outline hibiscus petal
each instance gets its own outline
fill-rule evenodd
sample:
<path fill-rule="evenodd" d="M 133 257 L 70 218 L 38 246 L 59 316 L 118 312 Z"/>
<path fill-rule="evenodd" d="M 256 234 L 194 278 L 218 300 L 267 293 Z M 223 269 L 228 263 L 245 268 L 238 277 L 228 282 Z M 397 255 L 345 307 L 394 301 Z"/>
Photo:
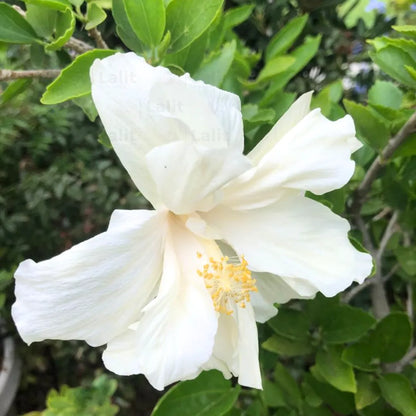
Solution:
<path fill-rule="evenodd" d="M 179 78 L 164 67 L 152 67 L 142 58 L 132 53 L 116 54 L 102 60 L 96 60 L 91 68 L 92 96 L 102 121 L 115 151 L 136 185 L 140 190 L 155 206 L 159 206 L 159 200 L 145 165 L 144 155 L 156 146 L 179 140 L 196 143 L 209 148 L 232 148 L 241 153 L 243 145 L 243 129 L 239 98 L 235 95 L 207 85 L 200 81 L 194 81 L 187 75 Z"/>
<path fill-rule="evenodd" d="M 221 149 L 209 149 L 181 141 L 154 148 L 146 157 L 149 170 L 155 183 L 158 193 L 163 196 L 162 201 L 167 208 L 177 214 L 184 214 L 191 213 L 197 210 L 206 211 L 216 205 L 220 199 L 221 195 L 215 192 L 232 178 L 237 176 L 251 166 L 247 158 L 238 152 L 225 151 Z"/>
<path fill-rule="evenodd" d="M 322 116 L 319 109 L 314 109 L 281 137 L 279 133 L 278 124 L 269 134 L 259 145 L 260 149 L 250 157 L 257 165 L 227 185 L 224 191 L 224 197 L 227 205 L 232 206 L 236 209 L 250 209 L 264 206 L 280 199 L 286 190 L 311 191 L 317 194 L 322 194 L 341 187 L 347 183 L 354 172 L 355 164 L 350 157 L 352 152 L 361 147 L 361 143 L 355 138 L 355 128 L 352 118 L 348 115 L 336 121 L 331 121 Z M 284 122 L 284 130 L 289 126 Z M 272 140 L 275 134 L 277 140 Z"/>
<path fill-rule="evenodd" d="M 232 315 L 220 314 L 218 321 L 218 330 L 215 339 L 215 343 L 212 356 L 203 366 L 204 370 L 216 369 L 222 372 L 227 379 L 232 374 L 237 377 L 239 384 L 244 386 L 261 389 L 262 387 L 258 353 L 258 336 L 256 323 L 252 306 L 249 303 L 245 309 L 238 306 L 234 305 Z"/>
<path fill-rule="evenodd" d="M 30 343 L 47 339 L 79 339 L 87 341 L 92 346 L 102 345 L 126 330 L 128 326 L 137 320 L 144 305 L 148 303 L 160 278 L 162 267 L 163 230 L 166 214 L 153 211 L 139 210 L 135 211 L 114 211 L 115 222 L 111 221 L 109 230 L 75 246 L 52 259 L 36 263 L 32 260 L 26 260 L 20 264 L 15 274 L 16 282 L 16 301 L 12 309 L 12 314 L 19 332 L 25 342 Z"/>
<path fill-rule="evenodd" d="M 203 363 L 208 360 L 212 352 L 217 325 L 217 319 L 210 296 L 203 281 L 196 272 L 200 267 L 196 253 L 203 250 L 203 245 L 182 225 L 172 218 L 166 242 L 163 273 L 159 291 L 156 298 L 145 307 L 143 316 L 137 324 L 125 333 L 109 342 L 103 356 L 106 367 L 119 374 L 125 375 L 143 373 L 154 387 L 160 390 L 170 383 L 197 375 Z"/>
<path fill-rule="evenodd" d="M 200 216 L 210 225 L 241 255 L 245 256 L 251 270 L 267 272 L 280 276 L 301 297 L 309 297 L 320 290 L 325 296 L 333 296 L 346 288 L 354 281 L 361 283 L 370 274 L 372 267 L 371 255 L 357 251 L 350 243 L 347 236 L 350 227 L 347 221 L 331 212 L 327 207 L 301 195 L 292 194 L 271 205 L 257 210 L 237 211 L 221 206 Z"/>
<path fill-rule="evenodd" d="M 293 289 L 280 277 L 269 273 L 263 273 L 255 272 L 251 274 L 256 280 L 256 285 L 258 292 L 251 293 L 251 303 L 255 312 L 256 322 L 264 323 L 272 317 L 276 315 L 277 310 L 272 304 L 279 303 L 285 303 L 292 299 L 307 298 L 311 298 L 315 295 L 316 291 L 315 287 L 310 284 L 308 289 L 306 281 L 302 281 L 304 286 L 302 290 L 303 293 L 311 293 L 311 296 L 302 296 Z"/>
<path fill-rule="evenodd" d="M 291 106 L 288 110 L 277 122 L 270 131 L 255 147 L 248 155 L 251 161 L 256 164 L 273 148 L 280 139 L 300 122 L 310 111 L 310 106 L 313 90 L 300 96 Z"/>

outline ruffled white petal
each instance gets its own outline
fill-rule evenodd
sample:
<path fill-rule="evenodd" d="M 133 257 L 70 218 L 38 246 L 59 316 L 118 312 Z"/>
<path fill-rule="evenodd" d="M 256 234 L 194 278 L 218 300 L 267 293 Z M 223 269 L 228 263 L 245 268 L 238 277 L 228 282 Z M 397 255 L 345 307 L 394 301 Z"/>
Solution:
<path fill-rule="evenodd" d="M 308 297 L 319 291 L 328 296 L 333 296 L 346 288 L 354 281 L 361 283 L 370 274 L 372 267 L 371 256 L 357 251 L 350 243 L 347 236 L 350 227 L 347 221 L 335 215 L 326 207 L 301 195 L 292 194 L 276 203 L 258 210 L 234 211 L 225 207 L 218 207 L 208 213 L 201 215 L 234 249 L 238 253 L 245 256 L 252 270 L 266 272 L 280 276 L 299 296 Z"/>
<path fill-rule="evenodd" d="M 253 149 L 253 155 L 249 158 L 258 165 L 229 183 L 224 190 L 224 203 L 235 209 L 250 209 L 265 206 L 284 197 L 285 192 L 292 190 L 302 191 L 309 190 L 319 195 L 341 187 L 347 183 L 353 174 L 355 165 L 350 157 L 352 152 L 361 147 L 361 143 L 355 138 L 355 128 L 352 119 L 348 115 L 336 121 L 330 121 L 323 116 L 318 108 L 310 112 L 288 130 L 290 122 L 283 122 L 283 130 L 284 134 L 280 134 L 278 123 L 264 140 L 259 143 L 259 150 Z M 306 98 L 298 104 L 306 104 Z M 293 115 L 293 110 L 289 109 L 289 115 Z M 291 122 L 296 119 L 288 116 Z"/>
<path fill-rule="evenodd" d="M 258 291 L 251 294 L 251 303 L 255 313 L 256 321 L 263 323 L 277 314 L 277 309 L 272 305 L 276 303 L 280 304 L 285 303 L 292 299 L 307 298 L 313 298 L 316 292 L 316 288 L 311 285 L 308 287 L 308 282 L 302 281 L 304 285 L 302 292 L 312 294 L 309 296 L 302 296 L 293 289 L 280 277 L 269 273 L 263 273 L 255 272 L 251 274 L 256 280 L 256 284 Z"/>
<path fill-rule="evenodd" d="M 300 96 L 291 106 L 288 110 L 277 122 L 270 131 L 256 146 L 248 155 L 248 156 L 255 166 L 277 143 L 280 139 L 300 122 L 310 111 L 310 105 L 313 92 L 311 91 Z"/>
<path fill-rule="evenodd" d="M 203 250 L 203 246 L 178 220 L 171 217 L 168 234 L 166 238 L 163 273 L 159 291 L 156 298 L 143 309 L 143 315 L 139 322 L 123 334 L 109 342 L 103 356 L 106 367 L 119 374 L 125 375 L 143 373 L 154 387 L 160 390 L 165 386 L 176 381 L 190 378 L 198 374 L 203 363 L 208 360 L 212 352 L 217 325 L 217 319 L 210 296 L 201 277 L 196 272 L 200 267 L 196 253 Z"/>
<path fill-rule="evenodd" d="M 139 319 L 142 308 L 149 302 L 159 281 L 162 268 L 162 248 L 166 214 L 142 210 L 144 211 L 115 211 L 114 216 L 115 220 L 110 222 L 109 230 L 73 247 L 52 259 L 36 263 L 32 260 L 26 260 L 20 264 L 15 274 L 16 284 L 16 301 L 12 308 L 12 314 L 18 330 L 24 341 L 29 343 L 46 339 L 59 339 L 63 340 L 78 339 L 87 341 L 92 346 L 102 345 L 126 330 L 129 325 Z"/>
<path fill-rule="evenodd" d="M 178 141 L 162 146 L 157 147 L 148 153 L 146 157 L 148 168 L 164 206 L 176 214 L 185 214 L 194 212 L 198 210 L 205 211 L 216 205 L 221 198 L 221 194 L 217 192 L 224 184 L 246 170 L 251 166 L 247 158 L 238 152 L 229 152 L 222 149 L 214 149 L 206 148 L 182 141 Z"/>
<path fill-rule="evenodd" d="M 207 370 L 214 369 L 220 370 L 226 378 L 230 378 L 232 374 L 237 377 L 239 384 L 249 387 L 261 389 L 262 385 L 258 354 L 258 340 L 256 323 L 252 307 L 249 303 L 245 309 L 235 305 L 232 315 L 219 314 L 218 323 L 218 331 L 216 335 L 213 353 L 209 360 L 203 365 L 203 369 Z"/>
<path fill-rule="evenodd" d="M 116 54 L 104 59 L 95 61 L 91 68 L 92 96 L 104 126 L 116 153 L 138 188 L 156 207 L 160 205 L 159 195 L 155 192 L 154 184 L 149 176 L 144 158 L 146 153 L 157 146 L 180 140 L 195 143 L 208 148 L 232 149 L 241 153 L 243 145 L 242 119 L 239 98 L 235 95 L 207 85 L 200 81 L 193 81 L 188 75 L 178 77 L 165 68 L 151 66 L 142 58 L 132 53 Z"/>

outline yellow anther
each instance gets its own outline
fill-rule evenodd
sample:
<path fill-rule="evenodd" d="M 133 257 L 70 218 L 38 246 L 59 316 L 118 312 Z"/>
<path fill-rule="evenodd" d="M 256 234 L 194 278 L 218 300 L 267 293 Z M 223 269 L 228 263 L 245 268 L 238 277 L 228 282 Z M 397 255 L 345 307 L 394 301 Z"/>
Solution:
<path fill-rule="evenodd" d="M 257 292 L 257 287 L 255 286 L 256 280 L 252 278 L 250 270 L 247 268 L 248 264 L 244 257 L 242 257 L 240 263 L 229 263 L 229 256 L 224 256 L 218 261 L 211 257 L 208 259 L 209 263 L 203 265 L 203 270 L 197 270 L 197 274 L 205 279 L 205 286 L 210 292 L 213 302 L 215 310 L 230 316 L 233 312 L 231 301 L 242 308 L 246 308 L 246 302 L 250 302 L 250 292 Z M 203 256 L 198 252 L 196 257 L 200 258 Z"/>

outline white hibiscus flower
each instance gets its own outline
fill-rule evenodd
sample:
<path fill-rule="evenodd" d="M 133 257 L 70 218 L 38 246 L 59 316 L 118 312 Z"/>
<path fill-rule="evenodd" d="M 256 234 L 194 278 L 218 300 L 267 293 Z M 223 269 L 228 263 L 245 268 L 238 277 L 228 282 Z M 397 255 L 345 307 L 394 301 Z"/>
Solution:
<path fill-rule="evenodd" d="M 162 67 L 154 68 L 133 53 L 115 55 L 95 62 L 91 68 L 92 96 L 115 151 L 137 187 L 153 206 L 154 210 L 114 211 L 107 231 L 78 245 L 51 259 L 37 263 L 31 260 L 22 261 L 16 272 L 16 301 L 12 311 L 19 333 L 27 343 L 49 339 L 82 339 L 93 346 L 107 344 L 103 357 L 106 368 L 123 375 L 143 373 L 155 388 L 160 389 L 174 381 L 196 377 L 203 369 L 220 369 L 226 377 L 237 376 L 240 384 L 261 389 L 256 321 L 264 322 L 277 312 L 273 305 L 294 298 L 311 298 L 319 291 L 332 297 L 355 281 L 361 283 L 371 270 L 371 256 L 357 251 L 348 240 L 348 222 L 332 213 L 328 208 L 304 196 L 307 189 L 319 195 L 338 188 L 348 182 L 355 169 L 349 155 L 359 148 L 352 119 L 348 116 L 334 122 L 322 116 L 319 109 L 309 111 L 311 92 L 300 97 L 251 153 L 243 155 L 243 127 L 239 97 L 186 76 L 177 77 Z"/>

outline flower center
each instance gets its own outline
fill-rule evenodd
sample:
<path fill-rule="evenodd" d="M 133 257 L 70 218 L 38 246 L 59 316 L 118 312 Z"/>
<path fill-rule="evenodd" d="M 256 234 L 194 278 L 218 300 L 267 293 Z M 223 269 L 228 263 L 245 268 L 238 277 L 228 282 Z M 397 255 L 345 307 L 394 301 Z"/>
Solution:
<path fill-rule="evenodd" d="M 255 286 L 256 280 L 252 278 L 250 270 L 247 267 L 248 263 L 243 256 L 240 263 L 229 263 L 229 258 L 226 256 L 217 261 L 210 257 L 208 263 L 204 265 L 202 270 L 197 271 L 198 275 L 204 278 L 206 287 L 210 292 L 213 301 L 214 307 L 217 312 L 224 313 L 230 316 L 233 312 L 230 301 L 233 301 L 242 308 L 246 308 L 246 303 L 250 301 L 250 292 L 257 292 L 257 287 Z M 198 258 L 202 257 L 202 253 L 197 253 Z"/>

